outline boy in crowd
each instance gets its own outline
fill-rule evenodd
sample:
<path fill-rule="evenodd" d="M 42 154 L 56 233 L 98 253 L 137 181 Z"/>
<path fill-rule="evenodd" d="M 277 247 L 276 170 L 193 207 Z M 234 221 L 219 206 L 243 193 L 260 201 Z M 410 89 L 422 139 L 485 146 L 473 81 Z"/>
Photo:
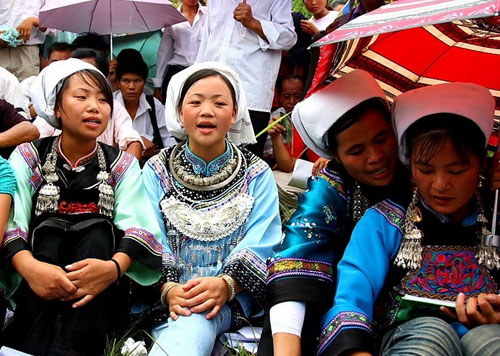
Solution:
<path fill-rule="evenodd" d="M 144 88 L 148 74 L 148 67 L 141 55 L 137 50 L 131 49 L 121 51 L 117 58 L 118 63 L 116 69 L 116 73 L 119 90 L 114 92 L 114 98 L 124 106 L 132 119 L 134 129 L 139 132 L 146 147 L 143 153 L 143 158 L 148 158 L 155 154 L 155 151 L 175 144 L 176 142 L 173 136 L 171 136 L 166 126 L 164 108 L 163 104 L 158 100 L 152 96 L 148 96 L 144 94 Z"/>

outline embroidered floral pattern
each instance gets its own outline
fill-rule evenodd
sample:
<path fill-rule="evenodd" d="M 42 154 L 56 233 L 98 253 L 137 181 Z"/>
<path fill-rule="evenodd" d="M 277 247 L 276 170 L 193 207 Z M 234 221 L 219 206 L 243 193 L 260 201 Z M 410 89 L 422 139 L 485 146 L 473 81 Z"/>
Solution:
<path fill-rule="evenodd" d="M 331 186 L 334 190 L 336 190 L 341 197 L 345 200 L 349 200 L 349 198 L 347 194 L 346 189 L 341 177 L 336 173 L 332 171 L 327 169 L 323 169 L 318 175 L 319 176 L 316 177 L 325 179 Z"/>
<path fill-rule="evenodd" d="M 338 335 L 342 328 L 349 327 L 359 328 L 371 332 L 370 322 L 367 316 L 361 313 L 355 312 L 340 312 L 330 321 L 322 331 L 318 339 L 318 355 L 327 347 L 331 340 L 335 338 Z"/>
<path fill-rule="evenodd" d="M 469 296 L 477 295 L 481 293 L 497 293 L 498 287 L 488 270 L 478 264 L 474 251 L 465 247 L 441 247 L 432 248 L 426 247 L 424 253 L 422 267 L 415 271 L 409 272 L 402 281 L 402 289 L 405 293 L 413 295 L 444 300 L 455 300 L 457 295 L 461 292 Z"/>
<path fill-rule="evenodd" d="M 74 202 L 60 201 L 58 209 L 58 213 L 63 214 L 85 214 L 92 213 L 99 214 L 99 208 L 96 203 L 84 203 Z"/>
<path fill-rule="evenodd" d="M 329 282 L 333 282 L 333 265 L 319 261 L 300 259 L 282 258 L 284 259 L 276 259 L 271 261 L 268 267 L 268 274 L 267 283 L 269 283 L 273 280 L 280 277 L 290 276 L 311 277 L 329 281 Z"/>
<path fill-rule="evenodd" d="M 405 213 L 400 207 L 388 200 L 383 200 L 372 207 L 385 217 L 389 224 L 393 225 L 396 228 L 403 233 L 402 229 L 405 217 Z"/>
<path fill-rule="evenodd" d="M 27 232 L 18 227 L 18 228 L 6 231 L 3 241 L 2 246 L 5 246 L 11 242 L 16 240 L 17 239 L 21 238 L 24 242 L 28 243 L 28 241 Z"/>
<path fill-rule="evenodd" d="M 317 232 L 316 228 L 317 224 L 314 222 L 310 222 L 308 218 L 298 218 L 298 219 L 290 223 L 290 226 L 295 227 L 300 227 L 304 228 L 303 233 L 307 238 L 319 238 L 322 236 Z"/>
<path fill-rule="evenodd" d="M 39 160 L 37 151 L 31 143 L 25 143 L 20 145 L 19 145 L 17 149 L 25 161 L 27 165 L 31 170 L 32 174 L 30 181 L 31 185 L 35 191 L 39 188 L 43 181 L 41 167 L 39 164 Z"/>
<path fill-rule="evenodd" d="M 125 234 L 123 238 L 127 238 L 132 239 L 139 243 L 145 247 L 154 255 L 161 256 L 162 252 L 162 245 L 155 238 L 153 234 L 148 231 L 144 229 L 136 228 L 129 228 L 125 230 Z"/>
<path fill-rule="evenodd" d="M 129 153 L 121 151 L 119 155 L 115 161 L 111 166 L 111 170 L 110 175 L 107 181 L 107 183 L 113 187 L 119 184 L 123 176 L 133 162 L 135 158 Z"/>

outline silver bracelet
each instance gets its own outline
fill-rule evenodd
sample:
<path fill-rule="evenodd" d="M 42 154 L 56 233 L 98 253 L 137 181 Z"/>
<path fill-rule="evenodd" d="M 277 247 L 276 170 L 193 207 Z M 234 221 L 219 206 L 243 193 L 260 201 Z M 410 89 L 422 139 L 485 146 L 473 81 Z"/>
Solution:
<path fill-rule="evenodd" d="M 168 282 L 167 281 L 166 286 L 161 293 L 160 300 L 162 304 L 168 307 L 167 296 L 169 291 L 180 284 L 176 282 Z"/>
<path fill-rule="evenodd" d="M 227 274 L 220 274 L 219 277 L 221 277 L 227 284 L 229 288 L 230 294 L 228 301 L 229 301 L 233 300 L 236 294 L 236 291 L 235 282 L 233 278 Z"/>

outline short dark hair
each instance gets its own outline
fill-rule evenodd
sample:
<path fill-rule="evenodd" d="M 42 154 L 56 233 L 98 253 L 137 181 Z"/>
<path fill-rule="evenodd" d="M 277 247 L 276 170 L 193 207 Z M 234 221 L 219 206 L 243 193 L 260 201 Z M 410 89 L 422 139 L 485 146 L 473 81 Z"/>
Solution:
<path fill-rule="evenodd" d="M 191 87 L 197 82 L 202 79 L 209 77 L 216 76 L 221 78 L 228 86 L 230 90 L 233 102 L 233 106 L 236 108 L 237 106 L 235 90 L 232 84 L 226 76 L 215 70 L 209 69 L 202 69 L 192 74 L 185 82 L 181 90 L 181 93 L 179 98 L 178 107 L 180 108 L 186 94 L 190 87 Z"/>
<path fill-rule="evenodd" d="M 48 50 L 48 56 L 49 58 L 53 51 L 69 51 L 69 52 L 73 51 L 73 47 L 71 44 L 64 42 L 55 42 L 51 44 Z"/>
<path fill-rule="evenodd" d="M 109 53 L 110 47 L 109 43 L 106 41 L 105 37 L 97 33 L 93 32 L 88 32 L 74 39 L 73 44 L 74 49 L 81 48 L 88 48 L 96 50 L 96 51 L 105 53 L 106 55 Z"/>
<path fill-rule="evenodd" d="M 420 150 L 416 159 L 422 162 L 429 162 L 443 146 L 448 139 L 456 150 L 462 161 L 468 163 L 469 154 L 476 155 L 481 162 L 485 158 L 486 150 L 486 139 L 484 134 L 476 123 L 469 119 L 455 114 L 445 113 L 439 113 L 426 116 L 413 123 L 407 130 L 402 139 L 403 145 L 403 153 L 409 162 L 411 157 L 416 146 L 420 144 Z"/>
<path fill-rule="evenodd" d="M 382 113 L 387 122 L 391 123 L 391 116 L 388 108 L 380 98 L 371 98 L 364 101 L 352 108 L 341 116 L 329 129 L 327 134 L 329 151 L 335 154 L 338 148 L 337 135 L 350 127 L 358 121 L 369 110 L 376 110 Z"/>
<path fill-rule="evenodd" d="M 90 48 L 76 48 L 71 54 L 72 58 L 82 59 L 87 58 L 92 58 L 96 61 L 98 69 L 107 77 L 109 72 L 109 67 L 107 59 L 104 54 L 102 54 L 95 50 Z"/>
<path fill-rule="evenodd" d="M 304 80 L 302 76 L 295 74 L 288 74 L 284 76 L 279 78 L 276 84 L 276 86 L 277 92 L 280 93 L 282 92 L 283 83 L 287 80 L 300 80 L 304 85 Z"/>
<path fill-rule="evenodd" d="M 127 73 L 132 73 L 141 76 L 145 81 L 148 76 L 149 69 L 142 56 L 140 52 L 134 49 L 129 48 L 123 50 L 118 54 L 117 59 L 118 65 L 117 63 L 116 71 L 117 79 L 120 80 L 123 75 Z"/>
<path fill-rule="evenodd" d="M 69 76 L 64 79 L 62 83 L 61 87 L 56 94 L 55 108 L 62 105 L 62 97 L 64 92 L 67 88 L 69 84 L 69 79 L 74 75 L 79 75 L 82 80 L 89 85 L 94 86 L 101 90 L 109 104 L 111 108 L 110 116 L 112 115 L 113 109 L 113 97 L 112 90 L 109 84 L 108 80 L 95 70 L 88 69 L 84 69 L 76 72 Z"/>

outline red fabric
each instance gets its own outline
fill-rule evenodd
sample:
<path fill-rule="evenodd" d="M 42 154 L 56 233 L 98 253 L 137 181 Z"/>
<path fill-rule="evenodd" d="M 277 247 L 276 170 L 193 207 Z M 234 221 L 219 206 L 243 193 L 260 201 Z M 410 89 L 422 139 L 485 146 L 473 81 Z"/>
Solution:
<path fill-rule="evenodd" d="M 299 158 L 307 160 L 311 162 L 315 162 L 320 156 L 313 152 L 312 150 L 308 149 L 304 152 L 306 146 L 295 127 L 293 129 L 293 146 L 291 151 L 291 155 L 296 158 Z M 301 157 L 301 153 L 303 153 L 302 155 Z"/>
<path fill-rule="evenodd" d="M 382 34 L 374 37 L 367 37 L 340 43 L 329 44 L 322 47 L 330 47 L 330 56 L 324 55 L 325 61 L 329 59 L 328 65 L 318 66 L 314 79 L 317 88 L 354 69 L 363 69 L 372 74 L 379 82 L 390 100 L 401 93 L 419 87 L 445 82 L 469 82 L 482 85 L 489 89 L 496 101 L 496 117 L 500 120 L 500 58 L 500 16 L 476 19 L 471 22 L 445 23 Z M 493 31 L 488 33 L 486 29 Z"/>

